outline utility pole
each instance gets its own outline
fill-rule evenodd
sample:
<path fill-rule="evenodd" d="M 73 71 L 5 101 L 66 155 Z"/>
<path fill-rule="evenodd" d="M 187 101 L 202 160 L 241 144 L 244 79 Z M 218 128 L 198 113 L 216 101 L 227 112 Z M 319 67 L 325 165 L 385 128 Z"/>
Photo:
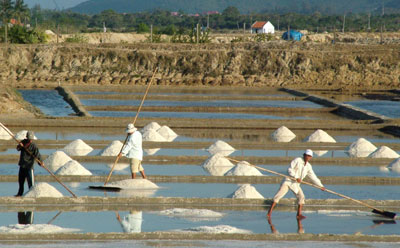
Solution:
<path fill-rule="evenodd" d="M 151 23 L 150 28 L 151 33 L 150 38 L 150 42 L 153 43 L 153 26 Z"/>
<path fill-rule="evenodd" d="M 209 14 L 207 14 L 207 29 L 209 29 Z"/>
<path fill-rule="evenodd" d="M 368 31 L 372 30 L 371 29 L 370 23 L 371 13 L 368 13 Z"/>
<path fill-rule="evenodd" d="M 199 41 L 199 23 L 197 23 L 196 28 L 196 42 L 198 45 Z"/>
<path fill-rule="evenodd" d="M 243 34 L 247 33 L 246 32 L 246 23 L 243 23 Z"/>
<path fill-rule="evenodd" d="M 57 24 L 57 45 L 59 42 L 59 34 L 60 36 L 59 28 L 59 24 Z"/>
<path fill-rule="evenodd" d="M 342 33 L 346 32 L 345 31 L 345 26 L 346 14 L 344 14 L 343 18 L 343 22 Z"/>

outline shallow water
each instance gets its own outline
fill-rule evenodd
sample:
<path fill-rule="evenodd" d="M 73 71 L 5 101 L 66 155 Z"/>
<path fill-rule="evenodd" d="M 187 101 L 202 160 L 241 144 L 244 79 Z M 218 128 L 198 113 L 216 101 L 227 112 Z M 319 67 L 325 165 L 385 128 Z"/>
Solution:
<path fill-rule="evenodd" d="M 400 118 L 400 102 L 395 101 L 379 100 L 363 100 L 361 101 L 355 101 L 345 102 L 348 104 L 370 111 L 386 116 L 392 118 Z"/>

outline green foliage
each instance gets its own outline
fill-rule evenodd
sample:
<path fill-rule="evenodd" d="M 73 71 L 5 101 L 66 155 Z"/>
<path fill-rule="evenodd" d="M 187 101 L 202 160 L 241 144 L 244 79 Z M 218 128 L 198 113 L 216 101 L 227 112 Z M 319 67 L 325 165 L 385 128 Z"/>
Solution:
<path fill-rule="evenodd" d="M 197 33 L 195 28 L 193 28 L 189 31 L 185 31 L 181 30 L 177 33 L 176 33 L 172 36 L 171 41 L 173 43 L 197 43 Z M 199 32 L 199 39 L 198 43 L 208 43 L 211 41 L 210 34 L 210 29 L 206 29 L 204 30 Z"/>
<path fill-rule="evenodd" d="M 44 32 L 34 29 L 27 29 L 26 27 L 18 25 L 14 25 L 9 29 L 8 34 L 8 39 L 10 43 L 21 44 L 27 44 L 44 43 L 46 42 L 48 38 L 46 34 Z M 0 32 L 4 32 L 4 28 L 2 27 L 0 31 Z"/>
<path fill-rule="evenodd" d="M 149 26 L 144 23 L 139 23 L 138 27 L 137 28 L 137 33 L 149 33 L 150 31 L 150 30 Z"/>
<path fill-rule="evenodd" d="M 65 42 L 70 43 L 86 43 L 88 42 L 88 38 L 80 34 L 76 34 L 72 35 L 72 36 L 65 39 Z"/>

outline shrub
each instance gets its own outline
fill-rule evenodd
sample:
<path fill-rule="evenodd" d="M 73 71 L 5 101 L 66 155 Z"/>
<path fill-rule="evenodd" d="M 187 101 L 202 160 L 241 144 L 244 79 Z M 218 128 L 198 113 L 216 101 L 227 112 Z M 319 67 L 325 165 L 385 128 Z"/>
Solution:
<path fill-rule="evenodd" d="M 74 35 L 65 39 L 65 42 L 72 43 L 86 43 L 88 42 L 88 38 L 82 35 L 78 34 L 74 34 Z"/>
<path fill-rule="evenodd" d="M 39 30 L 35 29 L 29 29 L 23 26 L 17 25 L 13 25 L 9 30 L 8 35 L 8 39 L 10 43 L 21 44 L 45 43 L 47 41 L 48 37 L 45 33 Z M 5 27 L 1 28 L 0 33 L 4 33 L 4 28 Z"/>

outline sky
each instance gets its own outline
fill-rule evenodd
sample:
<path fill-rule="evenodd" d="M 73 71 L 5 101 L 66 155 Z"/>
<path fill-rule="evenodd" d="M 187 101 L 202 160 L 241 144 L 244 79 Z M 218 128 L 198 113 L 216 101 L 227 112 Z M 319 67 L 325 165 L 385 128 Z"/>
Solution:
<path fill-rule="evenodd" d="M 28 7 L 31 8 L 35 5 L 39 3 L 42 8 L 53 9 L 57 9 L 57 5 L 58 7 L 58 9 L 65 9 L 76 6 L 78 4 L 87 0 L 26 0 L 24 1 L 27 5 L 28 3 Z"/>

